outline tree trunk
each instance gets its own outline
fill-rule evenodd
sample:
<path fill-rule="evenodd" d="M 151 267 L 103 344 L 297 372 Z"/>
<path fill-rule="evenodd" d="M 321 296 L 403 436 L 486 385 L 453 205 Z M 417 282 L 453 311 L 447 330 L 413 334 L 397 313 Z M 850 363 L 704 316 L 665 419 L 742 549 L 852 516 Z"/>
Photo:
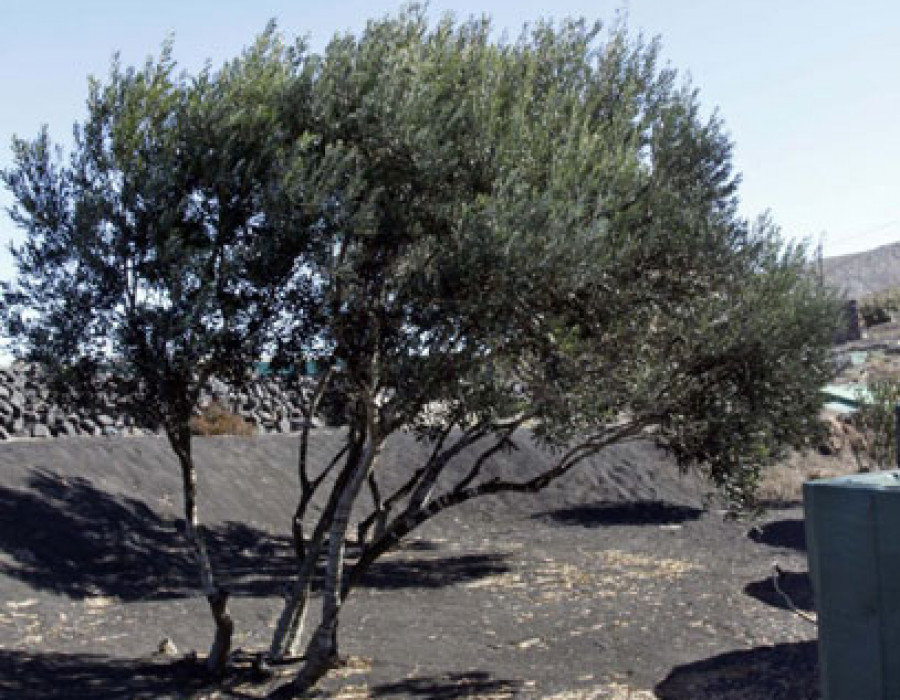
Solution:
<path fill-rule="evenodd" d="M 230 653 L 234 624 L 227 608 L 228 592 L 216 586 L 214 574 L 204 541 L 196 504 L 196 473 L 191 450 L 191 438 L 189 429 L 185 426 L 168 431 L 169 440 L 179 460 L 182 472 L 186 536 L 196 554 L 202 590 L 207 598 L 216 628 L 215 635 L 207 661 L 207 670 L 214 675 L 222 675 Z"/>
<path fill-rule="evenodd" d="M 219 589 L 214 594 L 206 596 L 216 625 L 215 637 L 207 661 L 207 668 L 213 675 L 220 676 L 224 672 L 230 653 L 234 627 L 234 623 L 227 609 L 227 605 L 229 594 L 227 590 Z"/>
<path fill-rule="evenodd" d="M 302 636 L 310 589 L 320 548 L 319 544 L 313 543 L 306 551 L 306 558 L 286 600 L 284 608 L 276 626 L 269 652 L 269 658 L 276 661 L 281 660 L 288 655 L 295 655 L 297 642 Z"/>
<path fill-rule="evenodd" d="M 375 462 L 382 443 L 370 425 L 366 446 L 350 479 L 340 491 L 329 532 L 328 563 L 322 593 L 322 618 L 306 649 L 304 664 L 297 676 L 292 682 L 279 689 L 270 697 L 275 699 L 290 698 L 311 688 L 331 668 L 338 662 L 337 630 L 342 599 L 342 586 L 345 544 L 350 517 L 354 503 Z"/>
<path fill-rule="evenodd" d="M 294 582 L 275 630 L 269 652 L 270 658 L 277 661 L 283 659 L 288 654 L 295 655 L 299 650 L 312 582 L 325 538 L 329 531 L 342 492 L 350 478 L 355 473 L 361 459 L 361 447 L 359 439 L 352 439 L 344 467 L 338 476 L 328 503 L 320 516 L 317 526 L 309 543 L 302 546 L 303 557 L 297 577 Z"/>
<path fill-rule="evenodd" d="M 339 612 L 342 601 L 341 594 L 347 531 L 353 506 L 376 461 L 380 446 L 377 436 L 370 434 L 363 457 L 351 481 L 341 495 L 329 533 L 329 548 L 327 569 L 322 594 L 322 619 L 310 647 L 314 655 L 332 658 L 337 656 L 337 642 L 336 638 Z"/>

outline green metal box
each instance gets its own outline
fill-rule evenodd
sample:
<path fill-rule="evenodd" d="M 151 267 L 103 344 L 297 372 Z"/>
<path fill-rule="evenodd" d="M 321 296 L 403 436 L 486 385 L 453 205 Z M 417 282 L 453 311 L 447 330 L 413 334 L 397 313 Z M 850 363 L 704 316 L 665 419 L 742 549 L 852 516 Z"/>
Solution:
<path fill-rule="evenodd" d="M 809 565 L 818 619 L 820 672 L 823 700 L 900 700 L 900 471 L 887 471 L 808 482 L 804 485 L 804 511 Z"/>

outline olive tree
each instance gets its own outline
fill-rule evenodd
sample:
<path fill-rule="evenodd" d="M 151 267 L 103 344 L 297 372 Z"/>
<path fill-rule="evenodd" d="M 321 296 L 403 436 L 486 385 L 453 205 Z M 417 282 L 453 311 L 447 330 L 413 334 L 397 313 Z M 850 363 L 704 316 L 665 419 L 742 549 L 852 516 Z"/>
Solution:
<path fill-rule="evenodd" d="M 218 584 L 204 542 L 197 506 L 196 477 L 188 422 L 198 406 L 202 388 L 212 376 L 241 381 L 261 353 L 269 321 L 277 309 L 282 281 L 289 278 L 304 224 L 302 210 L 286 208 L 279 192 L 291 174 L 293 139 L 282 109 L 291 91 L 302 88 L 297 72 L 303 47 L 285 48 L 271 28 L 243 55 L 215 71 L 208 68 L 193 78 L 177 73 L 170 46 L 143 67 L 123 69 L 115 62 L 106 82 L 91 80 L 85 121 L 75 126 L 73 148 L 67 161 L 44 131 L 34 140 L 13 140 L 14 164 L 2 176 L 13 197 L 12 218 L 25 233 L 24 243 L 14 249 L 18 278 L 6 291 L 6 312 L 19 355 L 48 367 L 50 375 L 69 390 L 89 389 L 98 371 L 114 371 L 130 382 L 132 407 L 163 427 L 182 470 L 186 536 L 197 557 L 199 578 L 217 627 L 209 662 L 210 671 L 221 671 L 228 657 L 233 625 L 227 610 L 228 591 Z"/>
<path fill-rule="evenodd" d="M 338 36 L 312 63 L 301 107 L 307 117 L 294 198 L 319 211 L 319 224 L 287 284 L 277 340 L 289 357 L 316 354 L 324 364 L 317 397 L 328 390 L 341 395 L 347 426 L 346 444 L 327 464 L 307 465 L 301 444 L 299 504 L 293 522 L 301 564 L 269 651 L 275 660 L 303 650 L 302 670 L 274 697 L 290 697 L 314 684 L 337 659 L 340 606 L 376 560 L 422 523 L 463 502 L 496 493 L 535 493 L 613 443 L 652 436 L 687 465 L 697 464 L 737 499 L 750 493 L 757 474 L 785 445 L 802 443 L 815 427 L 819 387 L 831 371 L 828 347 L 838 313 L 834 300 L 808 277 L 805 249 L 785 243 L 767 218 L 752 225 L 738 215 L 738 179 L 731 167 L 731 144 L 718 117 L 703 118 L 696 92 L 659 64 L 657 47 L 616 28 L 607 34 L 582 22 L 537 25 L 512 43 L 493 40 L 489 21 L 443 21 L 431 28 L 419 8 L 370 24 L 359 36 Z M 379 478 L 379 452 L 390 435 L 411 429 L 432 445 L 430 457 L 410 471 L 404 483 L 388 492 Z M 518 439 L 535 439 L 548 448 L 547 469 L 525 478 L 489 476 L 485 464 Z M 314 585 L 320 587 L 322 611 L 315 628 L 304 635 L 303 624 Z M 317 489 L 327 489 L 324 507 L 306 531 L 307 507 Z M 323 560 L 324 576 L 313 576 Z"/>
<path fill-rule="evenodd" d="M 183 467 L 187 525 L 220 634 L 227 641 L 231 624 L 205 555 L 198 524 L 188 422 L 204 379 L 216 373 L 239 381 L 248 364 L 269 350 L 285 365 L 315 357 L 323 367 L 307 413 L 326 397 L 346 422 L 346 443 L 324 464 L 308 460 L 311 419 L 300 436 L 299 491 L 292 526 L 299 565 L 268 653 L 275 661 L 303 651 L 300 673 L 274 695 L 288 698 L 312 686 L 338 658 L 341 606 L 372 565 L 413 530 L 448 509 L 481 496 L 536 493 L 615 442 L 652 437 L 687 465 L 696 465 L 738 500 L 750 494 L 758 472 L 783 446 L 801 443 L 815 426 L 819 387 L 831 371 L 828 347 L 838 314 L 834 300 L 808 277 L 805 249 L 785 243 L 770 220 L 750 224 L 738 215 L 738 179 L 731 166 L 731 144 L 718 117 L 703 117 L 696 91 L 659 62 L 657 44 L 578 21 L 535 25 L 514 42 L 495 40 L 488 20 L 428 23 L 420 7 L 371 23 L 358 35 L 337 36 L 320 55 L 284 48 L 272 30 L 238 60 L 191 80 L 175 76 L 168 54 L 141 70 L 114 70 L 107 85 L 93 85 L 88 114 L 68 165 L 55 158 L 47 136 L 15 144 L 16 164 L 3 174 L 27 241 L 17 250 L 20 278 L 7 297 L 15 332 L 32 356 L 66 372 L 115 359 L 129 370 L 142 403 L 157 411 Z M 411 431 L 430 445 L 429 455 L 396 485 L 384 483 L 379 453 L 397 431 Z M 531 439 L 547 448 L 547 466 L 540 474 L 496 476 L 488 466 L 494 454 Z M 311 631 L 303 625 L 315 592 L 323 609 Z M 228 643 L 218 643 L 209 657 L 214 667 L 224 664 Z"/>

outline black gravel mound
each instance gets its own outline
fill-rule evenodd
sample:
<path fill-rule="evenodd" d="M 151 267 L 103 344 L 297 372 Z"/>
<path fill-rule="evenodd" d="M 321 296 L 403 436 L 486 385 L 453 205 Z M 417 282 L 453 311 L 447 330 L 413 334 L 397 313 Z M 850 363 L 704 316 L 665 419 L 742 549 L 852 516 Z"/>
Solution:
<path fill-rule="evenodd" d="M 341 634 L 348 664 L 323 683 L 321 698 L 542 698 L 556 700 L 601 697 L 647 700 L 654 697 L 703 699 L 689 688 L 724 689 L 723 683 L 702 680 L 750 657 L 778 664 L 782 652 L 809 642 L 811 628 L 760 589 L 777 555 L 785 571 L 802 572 L 804 553 L 768 539 L 747 537 L 748 526 L 702 510 L 704 485 L 684 475 L 653 444 L 637 442 L 611 448 L 536 495 L 487 497 L 443 513 L 378 563 L 347 602 Z M 214 687 L 198 672 L 193 653 L 205 654 L 212 626 L 182 533 L 180 472 L 165 440 L 152 437 L 7 442 L 0 450 L 0 698 L 262 698 L 268 686 L 255 673 L 254 655 L 266 647 L 295 566 L 288 532 L 297 494 L 297 438 L 288 434 L 252 438 L 204 438 L 195 441 L 201 515 L 215 566 L 232 597 L 236 650 L 226 677 Z M 387 445 L 378 467 L 384 489 L 400 483 L 429 455 L 429 447 L 401 434 Z M 547 467 L 552 458 L 525 438 L 514 451 L 498 455 L 485 474 L 525 479 Z M 339 429 L 316 429 L 310 451 L 313 464 L 324 464 L 342 444 Z M 773 697 L 771 684 L 749 675 L 724 696 L 752 700 Z M 448 478 L 458 477 L 475 456 L 469 452 L 450 468 Z M 776 532 L 767 522 L 759 522 L 760 534 Z"/>

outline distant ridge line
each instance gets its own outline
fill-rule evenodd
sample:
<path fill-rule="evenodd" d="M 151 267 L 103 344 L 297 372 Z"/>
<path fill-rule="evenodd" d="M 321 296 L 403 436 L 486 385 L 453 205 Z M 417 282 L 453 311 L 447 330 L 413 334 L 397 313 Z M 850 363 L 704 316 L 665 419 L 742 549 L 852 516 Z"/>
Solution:
<path fill-rule="evenodd" d="M 893 288 L 900 288 L 900 240 L 866 251 L 823 258 L 823 274 L 825 284 L 841 291 L 850 299 L 857 299 Z"/>

